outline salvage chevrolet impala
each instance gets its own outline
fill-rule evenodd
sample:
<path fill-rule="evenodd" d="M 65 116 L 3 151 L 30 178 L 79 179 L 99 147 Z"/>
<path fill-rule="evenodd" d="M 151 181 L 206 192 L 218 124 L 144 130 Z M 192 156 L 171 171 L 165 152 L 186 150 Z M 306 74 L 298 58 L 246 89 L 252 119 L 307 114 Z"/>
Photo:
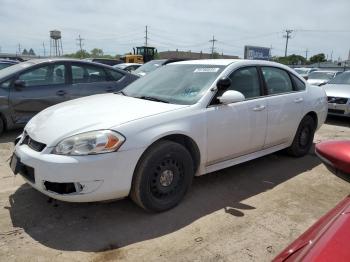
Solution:
<path fill-rule="evenodd" d="M 31 186 L 50 197 L 65 201 L 79 202 L 98 201 L 121 198 L 129 196 L 142 208 L 153 211 L 164 211 L 177 205 L 188 190 L 195 175 L 202 175 L 284 149 L 292 155 L 298 157 L 307 154 L 313 142 L 314 133 L 324 122 L 327 115 L 327 99 L 322 87 L 311 87 L 298 75 L 287 67 L 273 62 L 246 60 L 199 60 L 172 63 L 162 67 L 131 84 L 121 92 L 114 94 L 95 95 L 62 103 L 46 109 L 30 120 L 17 142 L 10 164 L 13 171 L 22 175 Z"/>

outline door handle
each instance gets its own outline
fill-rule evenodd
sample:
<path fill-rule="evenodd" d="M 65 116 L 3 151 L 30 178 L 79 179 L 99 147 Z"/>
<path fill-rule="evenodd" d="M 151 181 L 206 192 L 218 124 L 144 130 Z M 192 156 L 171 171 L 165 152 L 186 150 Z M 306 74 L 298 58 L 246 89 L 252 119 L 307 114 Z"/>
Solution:
<path fill-rule="evenodd" d="M 265 109 L 265 106 L 264 105 L 260 105 L 255 107 L 254 106 L 253 111 L 261 111 Z"/>
<path fill-rule="evenodd" d="M 299 103 L 303 101 L 303 98 L 298 98 L 294 100 L 295 103 Z"/>
<path fill-rule="evenodd" d="M 60 90 L 56 92 L 56 95 L 60 96 L 64 96 L 66 93 L 66 91 L 62 90 Z"/>

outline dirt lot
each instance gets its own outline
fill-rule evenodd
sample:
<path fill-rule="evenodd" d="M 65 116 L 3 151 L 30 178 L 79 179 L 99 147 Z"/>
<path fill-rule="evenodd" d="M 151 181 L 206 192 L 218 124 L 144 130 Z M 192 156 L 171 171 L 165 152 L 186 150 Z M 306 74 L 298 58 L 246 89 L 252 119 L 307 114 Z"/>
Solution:
<path fill-rule="evenodd" d="M 7 162 L 13 147 L 13 141 L 19 131 L 6 133 L 0 140 L 0 261 L 63 261 L 114 261 L 118 260 L 129 261 L 269 261 L 283 248 L 350 192 L 350 184 L 333 175 L 322 165 L 313 152 L 301 159 L 291 158 L 280 153 L 271 155 L 195 179 L 192 188 L 182 203 L 174 209 L 160 214 L 149 214 L 138 208 L 128 199 L 115 202 L 78 204 L 60 202 L 50 200 L 24 183 L 21 177 L 13 177 Z M 315 143 L 328 139 L 350 138 L 350 121 L 345 119 L 331 118 L 318 132 L 315 138 Z"/>

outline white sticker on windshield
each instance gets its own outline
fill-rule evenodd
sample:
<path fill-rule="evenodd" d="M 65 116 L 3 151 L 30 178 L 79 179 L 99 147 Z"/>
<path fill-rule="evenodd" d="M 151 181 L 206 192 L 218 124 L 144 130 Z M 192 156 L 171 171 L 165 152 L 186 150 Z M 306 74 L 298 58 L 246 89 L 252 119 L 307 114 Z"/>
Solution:
<path fill-rule="evenodd" d="M 194 71 L 194 73 L 215 73 L 219 71 L 219 68 L 196 68 Z"/>

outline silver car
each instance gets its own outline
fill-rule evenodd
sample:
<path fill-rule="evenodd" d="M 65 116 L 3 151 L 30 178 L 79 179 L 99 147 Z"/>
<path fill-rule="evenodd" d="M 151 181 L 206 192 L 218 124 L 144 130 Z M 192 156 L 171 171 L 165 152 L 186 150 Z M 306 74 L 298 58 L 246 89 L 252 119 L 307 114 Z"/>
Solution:
<path fill-rule="evenodd" d="M 304 67 L 300 68 L 294 68 L 295 71 L 305 79 L 307 80 L 310 73 L 315 72 L 313 71 L 317 71 L 320 69 L 316 68 L 309 68 Z"/>
<path fill-rule="evenodd" d="M 329 83 L 324 86 L 328 99 L 328 114 L 333 115 L 337 115 L 350 117 L 350 71 L 347 71 L 332 79 Z"/>
<path fill-rule="evenodd" d="M 323 85 L 327 83 L 332 79 L 337 76 L 337 75 L 343 73 L 339 71 L 323 71 L 319 70 L 321 71 L 315 71 L 309 74 L 307 82 L 312 85 L 316 85 L 319 86 Z"/>

